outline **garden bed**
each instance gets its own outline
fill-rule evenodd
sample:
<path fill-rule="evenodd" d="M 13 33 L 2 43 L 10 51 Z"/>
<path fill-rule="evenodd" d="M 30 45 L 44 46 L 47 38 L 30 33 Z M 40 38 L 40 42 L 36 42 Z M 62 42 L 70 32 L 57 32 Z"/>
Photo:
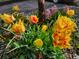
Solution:
<path fill-rule="evenodd" d="M 28 15 L 28 14 L 24 11 L 21 12 L 19 7 L 20 6 L 17 5 L 13 6 L 10 10 L 10 14 L 9 12 L 5 13 L 1 13 L 0 16 L 0 36 L 1 42 L 0 46 L 1 50 L 0 51 L 1 55 L 1 59 L 63 59 L 67 58 L 66 59 L 70 58 L 74 59 L 74 57 L 76 53 L 76 49 L 79 48 L 78 46 L 79 46 L 76 42 L 77 42 L 78 37 L 77 37 L 79 30 L 75 30 L 79 28 L 78 27 L 77 28 L 76 23 L 78 24 L 78 18 L 77 20 L 78 15 L 76 15 L 78 12 L 78 6 L 77 8 L 75 7 L 71 7 L 65 6 L 65 8 L 59 8 L 54 5 L 54 6 L 51 7 L 53 8 L 46 9 L 45 14 L 44 20 L 43 18 L 41 22 L 40 21 L 39 16 L 41 15 L 38 15 L 38 11 L 34 10 L 35 12 L 32 13 Z M 73 9 L 73 8 L 76 9 L 76 14 L 75 11 Z M 25 14 L 23 14 L 24 12 Z M 27 15 L 25 15 L 26 13 Z M 78 53 L 78 50 L 77 51 Z"/>

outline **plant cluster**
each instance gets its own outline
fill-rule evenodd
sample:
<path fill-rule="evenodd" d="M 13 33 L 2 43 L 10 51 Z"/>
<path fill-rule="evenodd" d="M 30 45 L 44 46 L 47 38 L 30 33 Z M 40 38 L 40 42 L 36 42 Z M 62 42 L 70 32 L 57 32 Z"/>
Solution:
<path fill-rule="evenodd" d="M 41 58 L 46 59 L 64 59 L 65 57 L 62 51 L 63 49 L 70 48 L 72 47 L 70 42 L 72 41 L 72 35 L 75 35 L 71 33 L 75 32 L 77 27 L 75 22 L 74 17 L 75 11 L 71 9 L 67 10 L 67 13 L 59 11 L 55 13 L 55 14 L 50 17 L 50 19 L 46 19 L 45 21 L 40 24 L 39 19 L 39 15 L 36 15 L 34 14 L 26 16 L 19 12 L 20 10 L 21 9 L 17 6 L 15 6 L 12 8 L 13 12 L 11 14 L 7 13 L 0 14 L 0 24 L 1 22 L 0 29 L 0 35 L 5 39 L 0 39 L 6 43 L 6 46 L 4 50 L 3 48 L 4 52 L 3 55 L 3 59 L 10 59 L 8 58 L 13 59 L 37 59 Z"/>

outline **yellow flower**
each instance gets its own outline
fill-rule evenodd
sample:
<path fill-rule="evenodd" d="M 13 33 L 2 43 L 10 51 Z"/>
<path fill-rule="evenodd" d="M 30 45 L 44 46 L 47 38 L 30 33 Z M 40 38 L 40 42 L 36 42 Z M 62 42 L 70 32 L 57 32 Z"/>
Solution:
<path fill-rule="evenodd" d="M 75 29 L 77 27 L 75 22 L 71 19 L 66 16 L 59 16 L 56 22 L 54 23 L 53 30 L 59 32 L 65 32 L 69 31 L 73 32 Z"/>
<path fill-rule="evenodd" d="M 70 42 L 71 38 L 69 37 L 64 36 L 63 38 L 59 38 L 59 40 L 54 40 L 53 43 L 54 47 L 58 47 L 62 49 L 65 48 L 70 48 Z"/>
<path fill-rule="evenodd" d="M 13 20 L 15 20 L 14 16 L 12 15 L 7 14 L 3 14 L 3 16 L 1 13 L 0 17 L 5 23 L 9 24 L 13 23 Z"/>
<path fill-rule="evenodd" d="M 43 41 L 40 39 L 36 39 L 34 42 L 34 46 L 38 48 L 42 47 L 43 45 Z"/>
<path fill-rule="evenodd" d="M 54 47 L 58 47 L 62 49 L 66 48 L 70 48 L 71 35 L 73 31 L 74 32 L 76 27 L 77 27 L 75 22 L 71 19 L 66 16 L 59 16 L 56 22 L 54 23 L 53 28 L 53 35 L 52 33 L 53 43 Z"/>
<path fill-rule="evenodd" d="M 73 16 L 75 13 L 75 11 L 73 10 L 67 10 L 67 15 L 69 16 Z"/>
<path fill-rule="evenodd" d="M 42 25 L 42 30 L 45 31 L 46 31 L 48 27 L 46 26 L 48 25 Z"/>
<path fill-rule="evenodd" d="M 20 7 L 17 5 L 16 5 L 12 7 L 12 10 L 15 11 L 20 11 Z"/>
<path fill-rule="evenodd" d="M 36 15 L 32 15 L 29 17 L 29 21 L 33 23 L 34 24 L 36 24 L 38 21 L 38 19 Z"/>
<path fill-rule="evenodd" d="M 25 27 L 23 23 L 23 21 L 19 20 L 19 22 L 15 23 L 12 27 L 12 31 L 16 33 L 17 34 L 21 34 L 19 33 L 25 32 Z"/>

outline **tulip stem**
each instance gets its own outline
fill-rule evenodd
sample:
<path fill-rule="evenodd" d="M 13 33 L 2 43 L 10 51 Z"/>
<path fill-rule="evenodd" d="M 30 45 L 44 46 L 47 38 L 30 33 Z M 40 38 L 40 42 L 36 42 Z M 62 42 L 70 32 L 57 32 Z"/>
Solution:
<path fill-rule="evenodd" d="M 11 39 L 13 40 L 10 40 L 6 47 L 6 50 L 14 39 L 15 37 L 15 36 Z"/>
<path fill-rule="evenodd" d="M 7 54 L 13 52 L 11 51 L 15 51 L 15 50 L 20 48 L 25 47 L 30 50 L 33 51 L 30 49 L 31 48 L 27 46 L 29 45 L 22 45 L 18 47 L 16 47 L 14 48 L 7 52 L 6 51 Z"/>
<path fill-rule="evenodd" d="M 11 26 L 11 24 L 10 24 L 7 29 L 9 29 Z"/>

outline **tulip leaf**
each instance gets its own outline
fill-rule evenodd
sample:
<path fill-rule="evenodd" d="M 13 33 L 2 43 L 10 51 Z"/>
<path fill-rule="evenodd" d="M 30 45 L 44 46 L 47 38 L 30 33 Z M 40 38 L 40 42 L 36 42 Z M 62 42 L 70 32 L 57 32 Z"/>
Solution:
<path fill-rule="evenodd" d="M 14 42 L 14 45 L 17 47 L 21 46 L 16 42 Z"/>
<path fill-rule="evenodd" d="M 25 59 L 25 56 L 24 55 L 20 55 L 19 59 Z"/>

